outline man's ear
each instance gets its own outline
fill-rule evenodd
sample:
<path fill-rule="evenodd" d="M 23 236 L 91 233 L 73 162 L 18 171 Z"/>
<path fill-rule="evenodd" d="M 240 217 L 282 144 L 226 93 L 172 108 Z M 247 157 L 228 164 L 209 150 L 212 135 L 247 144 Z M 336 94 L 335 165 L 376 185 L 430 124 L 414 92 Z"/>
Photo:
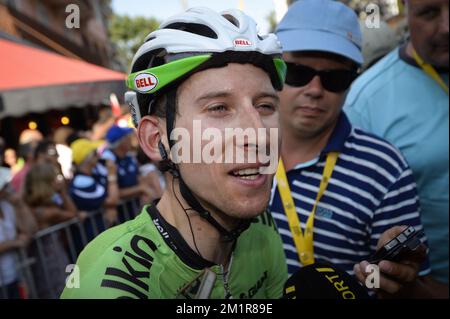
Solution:
<path fill-rule="evenodd" d="M 147 115 L 141 119 L 139 125 L 137 135 L 140 146 L 144 152 L 151 160 L 155 162 L 159 162 L 163 160 L 161 154 L 160 150 L 159 143 L 162 142 L 163 136 L 161 119 L 154 116 L 149 116 Z"/>

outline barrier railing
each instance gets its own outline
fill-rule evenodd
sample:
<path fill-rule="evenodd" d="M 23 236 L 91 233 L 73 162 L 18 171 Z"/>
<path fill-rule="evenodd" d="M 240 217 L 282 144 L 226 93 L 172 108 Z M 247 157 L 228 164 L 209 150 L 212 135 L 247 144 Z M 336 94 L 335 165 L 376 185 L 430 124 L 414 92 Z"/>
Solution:
<path fill-rule="evenodd" d="M 75 263 L 80 252 L 88 243 L 103 231 L 110 227 L 104 218 L 104 210 L 90 211 L 87 217 L 82 220 L 78 217 L 49 227 L 36 233 L 28 247 L 9 252 L 13 256 L 18 277 L 21 298 L 40 299 L 54 299 L 59 297 L 65 285 L 65 281 L 68 275 L 67 266 Z M 122 203 L 117 207 L 119 224 L 132 219 L 139 213 L 140 208 L 138 199 L 132 199 Z M 0 264 L 0 299 L 10 298 L 6 283 L 2 279 L 2 269 Z"/>

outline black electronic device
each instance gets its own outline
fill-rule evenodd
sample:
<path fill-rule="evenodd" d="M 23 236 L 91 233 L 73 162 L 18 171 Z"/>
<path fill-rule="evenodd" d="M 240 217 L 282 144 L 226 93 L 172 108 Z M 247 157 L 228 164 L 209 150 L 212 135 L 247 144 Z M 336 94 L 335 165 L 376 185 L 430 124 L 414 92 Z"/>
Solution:
<path fill-rule="evenodd" d="M 410 226 L 401 233 L 384 245 L 373 254 L 368 260 L 369 263 L 374 264 L 378 264 L 382 260 L 396 261 L 400 261 L 406 259 L 410 255 L 415 252 L 422 243 L 421 239 L 423 236 L 423 231 L 418 231 L 412 226 Z"/>

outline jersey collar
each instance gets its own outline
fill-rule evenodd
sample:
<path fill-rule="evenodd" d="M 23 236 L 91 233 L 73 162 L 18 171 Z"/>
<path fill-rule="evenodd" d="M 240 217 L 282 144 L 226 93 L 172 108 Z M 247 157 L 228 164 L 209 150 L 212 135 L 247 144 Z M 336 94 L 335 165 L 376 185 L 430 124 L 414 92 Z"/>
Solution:
<path fill-rule="evenodd" d="M 169 236 L 162 236 L 165 242 L 184 263 L 191 268 L 200 270 L 205 268 L 214 266 L 215 264 L 205 259 L 200 256 L 193 250 L 190 247 L 187 243 L 183 238 L 177 229 L 166 221 L 162 216 L 156 207 L 157 201 L 156 201 L 151 205 L 147 206 L 147 211 L 151 218 L 154 223 L 158 223 L 159 226 L 163 228 L 160 232 L 162 233 L 166 232 Z"/>

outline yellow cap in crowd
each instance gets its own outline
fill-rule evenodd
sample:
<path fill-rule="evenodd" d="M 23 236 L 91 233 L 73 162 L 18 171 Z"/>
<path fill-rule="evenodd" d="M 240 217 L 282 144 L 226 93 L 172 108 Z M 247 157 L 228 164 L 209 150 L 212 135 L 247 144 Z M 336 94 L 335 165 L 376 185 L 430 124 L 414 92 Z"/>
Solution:
<path fill-rule="evenodd" d="M 80 165 L 92 152 L 96 150 L 102 145 L 106 142 L 102 141 L 94 141 L 83 138 L 75 140 L 70 146 L 72 151 L 72 158 L 73 162 L 77 165 Z"/>

